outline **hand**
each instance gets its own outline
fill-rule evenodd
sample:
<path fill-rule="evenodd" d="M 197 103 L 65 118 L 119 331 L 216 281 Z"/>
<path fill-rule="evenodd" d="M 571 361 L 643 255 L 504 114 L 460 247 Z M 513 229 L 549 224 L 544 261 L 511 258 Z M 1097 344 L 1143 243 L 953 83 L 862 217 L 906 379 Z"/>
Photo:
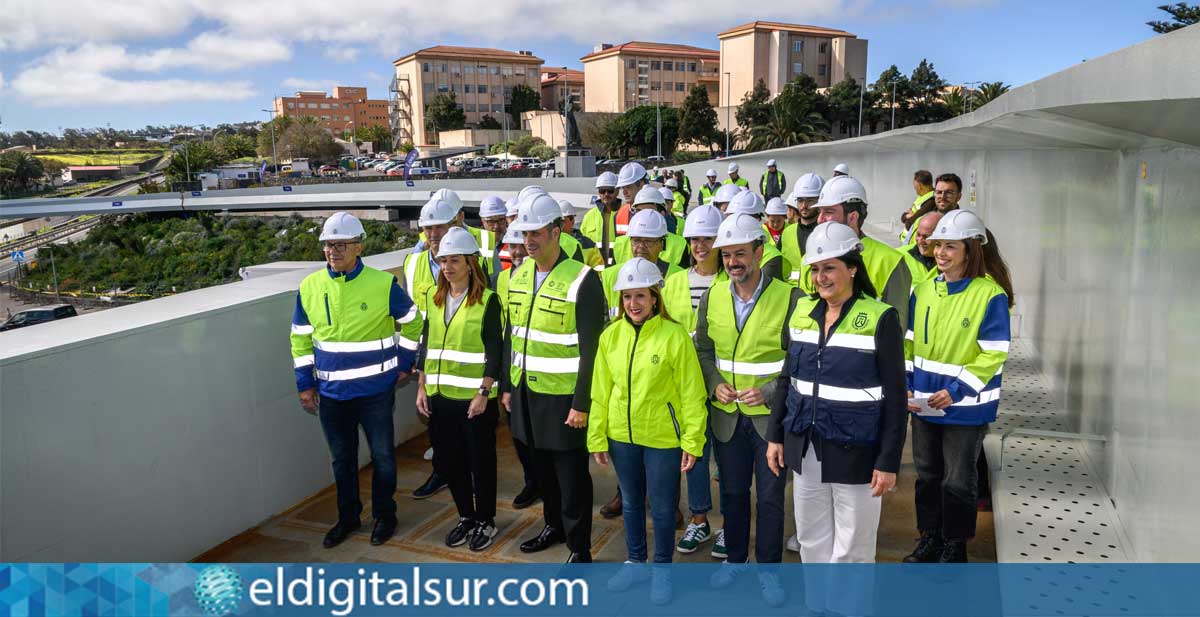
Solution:
<path fill-rule="evenodd" d="M 501 394 L 501 403 L 507 412 L 511 414 L 512 413 L 511 404 L 511 393 L 506 393 Z"/>
<path fill-rule="evenodd" d="M 574 409 L 571 409 L 564 424 L 573 428 L 586 428 L 587 424 L 588 414 L 585 412 L 581 412 Z"/>
<path fill-rule="evenodd" d="M 482 414 L 485 412 L 488 400 L 484 395 L 477 393 L 472 399 L 469 404 L 467 418 L 472 419 Z"/>
<path fill-rule="evenodd" d="M 727 383 L 722 383 L 716 387 L 714 394 L 718 401 L 724 404 L 732 404 L 738 399 L 738 393 L 732 386 Z"/>
<path fill-rule="evenodd" d="M 681 472 L 688 472 L 693 468 L 697 460 L 695 456 L 683 450 L 681 458 Z"/>
<path fill-rule="evenodd" d="M 766 404 L 760 388 L 748 388 L 748 389 L 737 392 L 739 402 L 748 406 L 758 406 Z"/>
<path fill-rule="evenodd" d="M 411 372 L 398 372 L 396 387 L 399 388 L 407 385 L 409 382 L 413 373 Z"/>
<path fill-rule="evenodd" d="M 952 398 L 947 390 L 943 389 L 928 398 L 928 405 L 933 408 L 941 410 L 947 408 L 953 404 Z"/>
<path fill-rule="evenodd" d="M 880 497 L 886 492 L 894 491 L 897 479 L 897 474 L 873 469 L 872 480 L 870 485 L 872 490 L 872 497 Z"/>
<path fill-rule="evenodd" d="M 919 404 L 908 402 L 907 407 L 908 411 L 913 412 L 918 412 L 921 410 L 921 406 Z M 910 401 L 915 397 L 912 391 L 907 391 L 907 400 Z"/>
<path fill-rule="evenodd" d="M 599 465 L 607 467 L 609 462 L 608 452 L 594 452 L 593 455 L 594 459 Z"/>
<path fill-rule="evenodd" d="M 299 392 L 299 398 L 302 408 L 307 412 L 314 415 L 317 413 L 318 403 L 318 398 L 317 389 L 316 387 Z"/>
<path fill-rule="evenodd" d="M 768 442 L 766 457 L 768 466 L 771 472 L 778 477 L 786 467 L 783 444 L 774 442 Z"/>
<path fill-rule="evenodd" d="M 418 390 L 416 397 L 416 406 L 418 413 L 426 418 L 431 417 L 431 408 L 429 404 L 428 396 L 423 387 Z"/>

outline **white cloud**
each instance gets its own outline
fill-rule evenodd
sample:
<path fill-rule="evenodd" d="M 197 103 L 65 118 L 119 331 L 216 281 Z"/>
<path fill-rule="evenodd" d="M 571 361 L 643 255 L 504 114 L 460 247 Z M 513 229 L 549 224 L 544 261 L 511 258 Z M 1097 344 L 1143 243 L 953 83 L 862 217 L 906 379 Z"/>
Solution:
<path fill-rule="evenodd" d="M 325 57 L 336 62 L 349 63 L 356 60 L 361 50 L 357 47 L 341 46 L 331 46 L 324 49 L 323 54 Z"/>
<path fill-rule="evenodd" d="M 334 86 L 339 85 L 337 81 L 333 80 L 312 79 L 302 78 L 290 77 L 282 80 L 281 84 L 284 88 L 297 90 L 330 92 Z"/>
<path fill-rule="evenodd" d="M 84 43 L 129 42 L 176 35 L 185 30 L 199 15 L 191 0 L 116 0 L 112 1 L 40 0 L 29 2 L 18 0 L 5 0 L 0 6 L 0 13 L 5 16 L 0 22 L 0 51 L 42 49 L 63 45 L 76 45 Z"/>

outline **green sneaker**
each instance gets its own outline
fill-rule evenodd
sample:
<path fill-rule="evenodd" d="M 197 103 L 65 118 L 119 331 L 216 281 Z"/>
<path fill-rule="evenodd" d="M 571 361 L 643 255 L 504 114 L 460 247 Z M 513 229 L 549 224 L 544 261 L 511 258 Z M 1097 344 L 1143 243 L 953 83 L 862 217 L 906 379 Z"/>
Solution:
<path fill-rule="evenodd" d="M 678 543 L 677 548 L 678 552 L 685 554 L 689 554 L 693 552 L 703 543 L 713 538 L 709 523 L 706 521 L 698 524 L 694 523 L 689 523 L 684 534 Z"/>
<path fill-rule="evenodd" d="M 714 545 L 711 554 L 714 559 L 725 559 L 728 557 L 725 542 L 724 531 L 723 528 L 717 531 Z"/>

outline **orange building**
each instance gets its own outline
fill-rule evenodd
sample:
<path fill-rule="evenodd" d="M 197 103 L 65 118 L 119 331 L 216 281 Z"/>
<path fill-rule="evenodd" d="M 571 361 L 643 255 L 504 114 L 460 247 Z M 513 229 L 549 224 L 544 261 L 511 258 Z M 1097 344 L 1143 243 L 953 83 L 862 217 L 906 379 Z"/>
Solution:
<path fill-rule="evenodd" d="M 298 91 L 294 97 L 279 97 L 274 100 L 274 116 L 313 117 L 318 119 L 323 127 L 335 135 L 340 136 L 359 127 L 381 126 L 388 127 L 387 100 L 367 98 L 367 88 L 336 86 L 331 97 L 322 91 Z"/>
<path fill-rule="evenodd" d="M 571 96 L 581 112 L 584 108 L 584 71 L 564 67 L 543 67 L 541 74 L 541 105 L 543 110 L 561 110 L 564 98 Z"/>

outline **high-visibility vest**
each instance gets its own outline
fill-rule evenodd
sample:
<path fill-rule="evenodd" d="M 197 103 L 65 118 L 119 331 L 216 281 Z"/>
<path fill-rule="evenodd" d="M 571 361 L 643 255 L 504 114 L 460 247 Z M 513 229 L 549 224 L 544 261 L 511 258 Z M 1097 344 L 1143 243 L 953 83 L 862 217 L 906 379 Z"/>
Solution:
<path fill-rule="evenodd" d="M 559 242 L 561 250 L 566 254 L 568 258 L 581 262 L 585 261 L 581 243 L 574 237 L 570 234 L 563 232 L 560 235 L 560 240 Z"/>
<path fill-rule="evenodd" d="M 627 232 L 630 216 L 631 218 L 631 207 L 627 204 L 623 204 L 617 211 L 615 217 L 615 229 L 618 236 L 624 236 Z"/>
<path fill-rule="evenodd" d="M 685 327 L 689 335 L 694 337 L 697 321 L 696 308 L 692 305 L 690 280 L 689 275 L 690 269 L 681 269 L 666 277 L 662 290 L 663 300 L 671 317 Z M 728 274 L 722 269 L 717 274 L 710 285 L 710 289 L 718 285 L 728 285 Z"/>
<path fill-rule="evenodd" d="M 763 249 L 763 256 L 760 262 L 760 268 L 765 266 L 768 262 L 777 257 L 781 258 L 781 263 L 780 276 L 784 277 L 785 282 L 791 267 L 788 260 L 779 249 L 775 247 L 774 243 L 769 241 L 769 236 L 764 240 Z"/>
<path fill-rule="evenodd" d="M 809 316 L 821 300 L 808 297 L 799 298 L 788 327 L 790 342 L 788 353 L 791 363 L 784 429 L 798 435 L 811 428 L 822 438 L 836 443 L 873 446 L 879 442 L 879 420 L 882 407 L 882 379 L 878 370 L 875 334 L 879 321 L 888 310 L 896 310 L 886 304 L 864 296 L 855 299 L 832 334 L 823 341 L 824 325 Z"/>
<path fill-rule="evenodd" d="M 911 277 L 911 288 L 914 289 L 919 284 L 925 281 L 936 277 L 939 273 L 936 267 L 928 267 L 921 261 L 915 257 L 907 250 L 903 254 L 905 262 L 909 270 Z"/>
<path fill-rule="evenodd" d="M 613 289 L 621 268 L 614 267 L 604 270 L 601 274 L 601 280 L 607 302 L 608 316 L 611 319 L 615 318 L 618 313 L 618 308 L 620 301 L 620 292 Z M 665 261 L 660 255 L 659 261 L 657 264 L 661 272 L 665 264 L 666 270 L 663 274 L 664 280 L 679 272 L 684 270 L 674 263 Z"/>
<path fill-rule="evenodd" d="M 426 310 L 425 303 L 428 289 L 436 287 L 437 280 L 429 263 L 430 251 L 427 249 L 423 251 L 411 253 L 406 256 L 403 263 L 403 285 L 405 290 L 413 300 L 421 314 L 422 320 L 425 316 Z M 401 325 L 398 341 L 400 346 L 415 352 L 419 347 L 423 324 L 418 320 Z"/>
<path fill-rule="evenodd" d="M 913 311 L 909 318 L 911 326 L 906 334 L 905 352 L 910 388 L 916 398 L 926 398 L 943 389 L 959 393 L 963 397 L 946 409 L 944 416 L 923 416 L 924 420 L 935 423 L 979 426 L 996 420 L 1000 396 L 1001 376 L 1011 340 L 1008 300 L 1003 289 L 987 277 L 979 277 L 948 283 L 940 276 L 920 283 L 913 292 Z"/>
<path fill-rule="evenodd" d="M 688 242 L 680 236 L 669 232 L 665 237 L 664 246 L 658 259 L 673 264 L 679 264 L 685 254 L 689 254 Z M 614 268 L 633 258 L 631 240 L 627 235 L 618 238 L 613 248 L 614 260 Z"/>
<path fill-rule="evenodd" d="M 736 184 L 736 185 L 748 188 L 749 186 L 748 179 L 747 181 L 745 177 L 739 177 L 735 183 L 731 178 L 727 178 L 722 184 Z"/>
<path fill-rule="evenodd" d="M 448 324 L 440 313 L 443 309 L 433 304 L 437 288 L 428 289 L 425 305 L 431 309 L 427 314 L 427 336 L 424 368 L 425 390 L 428 395 L 439 395 L 449 399 L 470 401 L 482 386 L 486 360 L 482 329 L 487 304 L 493 292 L 486 289 L 477 303 L 469 306 L 465 299 L 451 318 Z M 489 398 L 495 398 L 497 390 L 494 383 Z"/>
<path fill-rule="evenodd" d="M 903 254 L 889 246 L 868 236 L 864 236 L 862 240 L 864 247 L 862 254 L 863 261 L 867 268 L 868 277 L 879 296 L 875 299 L 880 299 L 889 280 L 897 265 L 903 262 Z M 807 294 L 815 293 L 815 287 L 812 282 L 810 265 L 802 264 L 800 271 L 800 275 L 798 280 L 799 288 Z"/>
<path fill-rule="evenodd" d="M 802 264 L 805 248 L 799 244 L 798 235 L 798 223 L 793 223 L 785 226 L 780 238 L 780 252 L 788 262 L 789 268 L 784 274 L 786 280 L 794 287 L 798 287 L 801 278 Z"/>
<path fill-rule="evenodd" d="M 705 184 L 701 186 L 700 191 L 701 204 L 706 205 L 711 204 L 715 196 L 717 190 L 721 185 L 719 184 L 710 188 L 706 182 Z"/>
<path fill-rule="evenodd" d="M 776 184 L 777 191 L 776 195 L 783 196 L 786 192 L 786 179 L 782 171 L 776 171 L 776 177 L 778 181 Z M 768 181 L 769 171 L 764 171 L 760 179 L 760 194 L 765 197 L 768 193 Z"/>
<path fill-rule="evenodd" d="M 741 329 L 737 325 L 733 294 L 730 285 L 717 285 L 710 288 L 706 307 L 707 331 L 713 342 L 717 367 L 723 379 L 738 391 L 750 388 L 760 388 L 779 376 L 783 368 L 786 351 L 781 342 L 792 290 L 786 283 L 772 278 L 765 281 L 760 295 Z M 771 410 L 765 405 L 750 406 L 737 402 L 726 404 L 713 399 L 712 406 L 730 414 L 739 411 L 745 415 L 767 415 Z"/>
<path fill-rule="evenodd" d="M 604 231 L 607 226 L 608 242 L 608 250 L 610 255 L 618 235 L 615 228 L 615 212 L 609 212 L 606 217 L 601 207 L 596 207 L 588 210 L 579 226 L 579 231 L 595 243 L 597 259 L 600 263 L 593 267 L 598 270 L 602 270 L 607 266 L 603 262 L 605 256 L 601 250 L 604 246 Z"/>
<path fill-rule="evenodd" d="M 672 212 L 678 215 L 684 215 L 686 212 L 686 204 L 687 200 L 684 194 L 678 190 L 673 192 Z"/>
<path fill-rule="evenodd" d="M 575 318 L 575 308 L 580 287 L 591 270 L 582 263 L 571 259 L 560 260 L 546 276 L 541 286 L 535 290 L 536 261 L 527 258 L 513 275 L 509 283 L 508 313 L 510 320 L 511 356 L 510 379 L 514 387 L 524 382 L 530 391 L 551 395 L 566 395 L 574 392 L 580 361 L 579 339 Z"/>

